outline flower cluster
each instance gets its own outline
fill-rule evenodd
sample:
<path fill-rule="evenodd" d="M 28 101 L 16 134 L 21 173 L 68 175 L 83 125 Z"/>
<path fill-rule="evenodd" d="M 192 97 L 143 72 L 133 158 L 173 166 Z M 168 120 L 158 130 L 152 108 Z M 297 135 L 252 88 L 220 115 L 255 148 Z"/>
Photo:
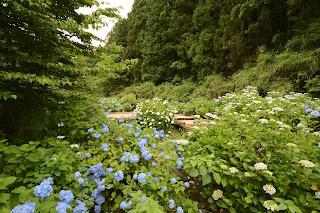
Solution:
<path fill-rule="evenodd" d="M 74 197 L 72 191 L 68 190 L 62 190 L 61 192 L 60 190 L 59 197 L 62 201 L 58 202 L 56 206 L 56 211 L 57 209 L 58 213 L 63 213 L 67 212 L 67 208 L 72 209 L 71 205 L 69 204 L 73 201 Z"/>
<path fill-rule="evenodd" d="M 302 166 L 307 167 L 315 167 L 317 166 L 313 163 L 307 160 L 300 160 L 299 162 Z"/>
<path fill-rule="evenodd" d="M 254 164 L 255 169 L 258 170 L 267 170 L 267 165 L 262 162 Z"/>
<path fill-rule="evenodd" d="M 276 189 L 271 185 L 267 184 L 263 186 L 263 190 L 267 193 L 271 195 L 275 194 L 276 193 Z"/>
<path fill-rule="evenodd" d="M 267 210 L 271 210 L 272 212 L 275 211 L 279 211 L 279 208 L 277 204 L 275 203 L 273 202 L 275 201 L 269 200 L 267 201 L 265 201 L 263 205 Z"/>
<path fill-rule="evenodd" d="M 214 191 L 213 192 L 212 197 L 214 200 L 218 200 L 218 199 L 222 198 L 223 194 L 222 190 L 218 189 Z"/>
<path fill-rule="evenodd" d="M 46 198 L 50 195 L 53 190 L 53 188 L 52 186 L 54 182 L 52 177 L 48 177 L 48 178 L 41 180 L 43 181 L 39 184 L 41 185 L 36 186 L 34 190 L 34 195 L 42 200 L 42 199 Z"/>
<path fill-rule="evenodd" d="M 35 213 L 35 208 L 36 204 L 33 202 L 26 202 L 26 203 L 15 206 L 12 210 L 11 213 Z"/>

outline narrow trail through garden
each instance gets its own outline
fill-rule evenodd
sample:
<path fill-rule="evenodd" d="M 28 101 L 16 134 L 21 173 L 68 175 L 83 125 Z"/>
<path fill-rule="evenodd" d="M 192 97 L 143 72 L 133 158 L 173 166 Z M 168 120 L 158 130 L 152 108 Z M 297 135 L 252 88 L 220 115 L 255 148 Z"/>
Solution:
<path fill-rule="evenodd" d="M 194 115 L 188 116 L 181 114 L 176 114 L 174 117 L 174 124 L 182 127 L 187 131 L 193 131 L 194 127 L 195 120 Z M 106 115 L 110 118 L 117 119 L 129 120 L 133 117 L 134 118 L 136 114 L 135 112 L 114 112 Z M 198 125 L 206 126 L 204 125 L 210 124 L 214 124 L 214 121 L 209 120 L 205 119 L 201 119 L 201 123 Z"/>

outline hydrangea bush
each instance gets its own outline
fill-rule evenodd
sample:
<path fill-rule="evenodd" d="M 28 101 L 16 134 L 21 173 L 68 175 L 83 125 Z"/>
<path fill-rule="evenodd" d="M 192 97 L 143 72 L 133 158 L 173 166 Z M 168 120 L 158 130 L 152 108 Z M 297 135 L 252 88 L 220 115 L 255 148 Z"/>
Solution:
<path fill-rule="evenodd" d="M 137 117 L 140 122 L 138 123 L 141 125 L 146 127 L 155 128 L 166 131 L 170 130 L 172 126 L 173 123 L 174 125 L 174 117 L 177 112 L 176 108 L 171 104 L 168 101 L 157 98 L 155 98 L 151 100 L 145 100 L 137 104 L 135 111 L 137 113 Z"/>
<path fill-rule="evenodd" d="M 190 143 L 184 146 L 185 154 L 185 160 L 182 167 L 189 175 L 200 181 L 198 186 L 205 185 L 201 195 L 209 201 L 211 210 L 226 209 L 230 212 L 271 212 L 276 211 L 299 212 L 315 212 L 320 210 L 319 193 L 320 167 L 320 149 L 318 144 L 320 140 L 319 127 L 319 118 L 315 112 L 319 110 L 320 103 L 319 99 L 312 99 L 304 94 L 293 93 L 284 96 L 277 93 L 269 93 L 267 97 L 260 97 L 255 88 L 250 87 L 238 94 L 228 94 L 215 100 L 216 104 L 215 110 L 207 113 L 207 118 L 214 120 L 216 125 L 208 126 L 208 130 L 203 129 L 201 134 L 194 133 L 190 138 Z"/>

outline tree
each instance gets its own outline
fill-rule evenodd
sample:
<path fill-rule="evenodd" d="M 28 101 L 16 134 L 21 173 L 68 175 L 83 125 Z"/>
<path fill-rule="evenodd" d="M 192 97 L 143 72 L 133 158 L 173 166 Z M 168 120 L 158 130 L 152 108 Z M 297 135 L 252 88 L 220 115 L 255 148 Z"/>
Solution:
<path fill-rule="evenodd" d="M 99 39 L 90 33 L 83 30 L 91 24 L 95 29 L 105 25 L 102 21 L 102 16 L 115 18 L 119 16 L 115 8 L 98 9 L 90 15 L 77 14 L 76 9 L 83 7 L 91 7 L 100 4 L 95 0 L 4 0 L 0 5 L 0 101 L 1 99 L 0 111 L 1 129 L 3 129 L 5 134 L 12 134 L 18 131 L 22 134 L 26 131 L 30 131 L 37 134 L 47 127 L 42 122 L 46 123 L 47 114 L 53 112 L 52 100 L 57 101 L 62 95 L 67 93 L 73 89 L 77 84 L 76 80 L 82 73 L 81 68 L 75 66 L 70 60 L 78 54 L 90 54 L 94 49 L 91 45 L 92 39 Z"/>

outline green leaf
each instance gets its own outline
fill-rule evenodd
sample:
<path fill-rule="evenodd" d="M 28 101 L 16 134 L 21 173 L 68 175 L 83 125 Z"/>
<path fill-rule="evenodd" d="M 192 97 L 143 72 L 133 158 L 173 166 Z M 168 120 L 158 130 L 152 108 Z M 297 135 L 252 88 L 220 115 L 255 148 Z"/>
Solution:
<path fill-rule="evenodd" d="M 199 171 L 202 176 L 206 175 L 207 173 L 207 169 L 206 168 L 202 166 L 203 167 L 200 167 Z"/>
<path fill-rule="evenodd" d="M 209 174 L 205 174 L 202 179 L 202 184 L 205 185 L 209 184 L 211 181 L 211 176 Z"/>
<path fill-rule="evenodd" d="M 194 168 L 193 168 L 189 171 L 189 175 L 193 177 L 197 177 L 198 175 L 198 170 Z"/>
<path fill-rule="evenodd" d="M 21 186 L 11 191 L 11 193 L 21 193 L 25 191 L 25 187 L 23 186 Z"/>
<path fill-rule="evenodd" d="M 56 206 L 57 202 L 55 201 L 46 201 L 42 202 L 39 206 L 36 207 L 37 212 L 40 212 L 45 210 L 49 210 L 55 207 L 53 206 Z"/>
<path fill-rule="evenodd" d="M 221 177 L 219 173 L 213 173 L 214 180 L 215 180 L 217 184 L 220 184 L 221 180 Z"/>
<path fill-rule="evenodd" d="M 280 204 L 279 204 L 278 208 L 279 206 L 279 211 L 284 210 L 286 210 L 288 208 L 286 204 L 282 203 Z"/>
<path fill-rule="evenodd" d="M 6 203 L 9 197 L 9 194 L 5 193 L 0 193 L 0 203 Z"/>
<path fill-rule="evenodd" d="M 0 182 L 0 189 L 4 189 L 9 185 L 13 183 L 17 178 L 18 177 L 7 177 L 3 179 L 1 177 Z"/>
<path fill-rule="evenodd" d="M 39 160 L 38 155 L 34 153 L 30 153 L 27 157 L 28 160 L 32 162 L 38 162 Z"/>

